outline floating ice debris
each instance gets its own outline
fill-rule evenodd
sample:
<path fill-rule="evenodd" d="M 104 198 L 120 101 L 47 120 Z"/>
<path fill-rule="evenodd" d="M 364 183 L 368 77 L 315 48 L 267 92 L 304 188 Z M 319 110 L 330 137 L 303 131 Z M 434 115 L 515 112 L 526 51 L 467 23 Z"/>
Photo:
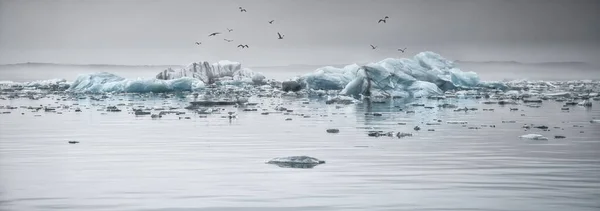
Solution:
<path fill-rule="evenodd" d="M 412 137 L 412 135 L 413 134 L 409 133 L 398 132 L 397 134 L 396 132 L 396 136 L 397 138 Z"/>
<path fill-rule="evenodd" d="M 137 116 L 138 115 L 149 115 L 152 113 L 145 111 L 144 111 L 140 109 L 141 110 L 134 110 L 134 114 Z"/>
<path fill-rule="evenodd" d="M 579 104 L 578 103 L 573 101 L 569 101 L 565 103 L 565 106 L 571 106 Z"/>
<path fill-rule="evenodd" d="M 450 124 L 466 124 L 469 122 L 465 121 L 448 121 L 445 123 Z"/>
<path fill-rule="evenodd" d="M 282 83 L 282 88 L 281 90 L 285 92 L 297 92 L 301 90 L 302 89 L 302 85 L 299 82 L 295 81 L 285 81 L 283 82 Z"/>
<path fill-rule="evenodd" d="M 588 100 L 585 100 L 577 104 L 580 106 L 588 107 L 592 107 L 592 102 Z"/>
<path fill-rule="evenodd" d="M 79 141 L 68 141 L 69 144 L 75 144 L 79 143 Z"/>
<path fill-rule="evenodd" d="M 555 135 L 554 138 L 557 139 L 562 139 L 566 138 L 566 136 L 560 135 Z"/>
<path fill-rule="evenodd" d="M 394 133 L 392 132 L 375 131 L 368 131 L 367 135 L 372 137 L 389 136 L 390 136 L 390 137 L 394 135 Z"/>
<path fill-rule="evenodd" d="M 518 111 L 518 108 L 510 108 L 510 111 Z"/>
<path fill-rule="evenodd" d="M 266 163 L 269 164 L 274 164 L 280 166 L 278 167 L 291 168 L 312 168 L 320 164 L 324 164 L 326 162 L 325 161 L 315 158 L 307 156 L 291 156 L 289 157 L 280 157 L 272 159 Z"/>
<path fill-rule="evenodd" d="M 526 135 L 518 136 L 522 139 L 539 140 L 547 140 L 549 139 L 539 134 L 528 134 Z"/>
<path fill-rule="evenodd" d="M 419 126 L 415 126 L 414 129 L 415 131 L 419 131 L 421 128 Z"/>
<path fill-rule="evenodd" d="M 326 129 L 327 133 L 339 133 L 339 129 L 327 129 L 327 131 Z"/>
<path fill-rule="evenodd" d="M 107 112 L 120 112 L 122 111 L 115 106 L 108 106 L 106 109 Z"/>
<path fill-rule="evenodd" d="M 326 104 L 335 104 L 333 103 L 348 105 L 348 104 L 352 104 L 357 102 L 357 100 L 351 97 L 344 96 L 340 95 L 338 95 L 334 97 L 328 97 L 327 101 L 326 99 Z"/>
<path fill-rule="evenodd" d="M 435 129 L 428 129 L 428 131 L 435 131 Z"/>
<path fill-rule="evenodd" d="M 523 99 L 523 102 L 526 103 L 542 103 L 542 100 L 540 99 Z"/>
<path fill-rule="evenodd" d="M 443 108 L 457 108 L 457 107 L 456 105 L 444 103 L 445 104 L 438 105 L 438 107 Z"/>

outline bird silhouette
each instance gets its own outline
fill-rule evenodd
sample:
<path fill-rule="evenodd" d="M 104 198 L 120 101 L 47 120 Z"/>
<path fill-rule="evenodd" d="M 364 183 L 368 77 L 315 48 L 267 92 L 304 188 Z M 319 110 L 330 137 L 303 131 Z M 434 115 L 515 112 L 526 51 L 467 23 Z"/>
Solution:
<path fill-rule="evenodd" d="M 398 51 L 402 51 L 400 52 L 404 53 L 406 49 L 406 47 L 402 49 L 398 49 Z"/>
<path fill-rule="evenodd" d="M 374 51 L 377 47 L 378 46 L 376 46 L 370 45 Z"/>
<path fill-rule="evenodd" d="M 232 32 L 234 30 L 232 29 L 227 28 L 228 32 Z"/>
<path fill-rule="evenodd" d="M 209 33 L 209 38 L 211 36 L 215 36 L 222 33 L 219 32 L 215 32 L 210 34 Z"/>
<path fill-rule="evenodd" d="M 247 12 L 246 9 L 242 8 L 243 7 L 239 7 L 241 13 L 242 12 Z"/>
<path fill-rule="evenodd" d="M 269 24 L 273 24 L 274 20 L 272 20 L 267 22 L 269 22 Z"/>
<path fill-rule="evenodd" d="M 224 40 L 228 42 L 232 42 L 234 40 L 225 39 Z"/>
<path fill-rule="evenodd" d="M 387 23 L 387 19 L 390 17 L 386 16 L 384 18 L 379 20 L 378 23 L 384 22 L 382 23 Z"/>
<path fill-rule="evenodd" d="M 249 46 L 247 45 L 243 45 L 241 44 L 236 47 L 241 48 L 249 48 Z"/>
<path fill-rule="evenodd" d="M 278 32 L 277 35 L 278 33 L 278 39 L 283 39 L 284 35 L 283 35 Z"/>
<path fill-rule="evenodd" d="M 200 42 L 195 42 L 196 45 L 200 45 L 202 43 Z"/>

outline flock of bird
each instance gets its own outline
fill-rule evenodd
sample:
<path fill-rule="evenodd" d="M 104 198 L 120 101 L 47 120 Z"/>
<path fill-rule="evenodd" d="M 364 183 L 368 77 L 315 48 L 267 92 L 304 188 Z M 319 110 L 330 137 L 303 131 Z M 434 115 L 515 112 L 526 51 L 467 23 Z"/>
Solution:
<path fill-rule="evenodd" d="M 385 24 L 389 18 L 388 16 L 383 17 L 385 18 L 379 19 L 380 20 L 376 23 L 381 23 Z M 247 48 L 249 48 L 250 47 L 246 44 L 239 44 L 237 47 L 242 49 Z M 208 35 L 209 37 L 216 36 L 223 33 L 219 32 L 213 32 Z M 284 36 L 286 35 L 283 35 L 279 32 L 277 32 L 278 39 L 284 39 Z M 247 10 L 245 8 L 241 7 L 239 7 L 240 12 L 247 12 Z M 404 53 L 406 49 L 406 47 L 404 48 L 400 48 L 397 50 L 403 53 Z M 377 48 L 378 47 L 371 44 L 370 47 L 371 45 L 372 50 L 376 50 Z M 275 20 L 271 20 L 267 22 L 270 24 L 273 24 Z M 235 40 L 225 39 L 224 40 L 224 41 L 229 42 L 231 42 Z M 203 44 L 199 41 L 195 42 L 196 45 L 200 45 Z M 231 32 L 234 30 L 232 29 L 227 28 L 228 33 L 229 32 Z"/>

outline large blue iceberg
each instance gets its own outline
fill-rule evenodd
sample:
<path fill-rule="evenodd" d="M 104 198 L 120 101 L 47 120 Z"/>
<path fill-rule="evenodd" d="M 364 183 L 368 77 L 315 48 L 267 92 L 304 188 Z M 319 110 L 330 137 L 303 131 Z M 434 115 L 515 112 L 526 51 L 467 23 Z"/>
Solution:
<path fill-rule="evenodd" d="M 179 91 L 190 91 L 201 88 L 205 86 L 203 82 L 197 79 L 187 77 L 169 80 L 151 79 L 127 79 L 111 73 L 102 72 L 100 73 L 81 75 L 73 82 L 67 91 L 78 92 L 100 93 L 107 92 L 118 92 L 141 93 L 146 93 L 150 92 L 157 93 Z"/>
<path fill-rule="evenodd" d="M 254 84 L 261 85 L 266 83 L 266 78 L 261 74 L 246 68 L 242 68 L 240 63 L 223 60 L 212 64 L 205 62 L 195 62 L 183 68 L 176 70 L 170 68 L 159 73 L 155 79 L 128 79 L 106 72 L 83 75 L 79 76 L 71 85 L 68 91 L 77 92 L 89 92 L 93 93 L 112 92 L 146 93 L 151 92 L 156 93 L 186 91 L 192 91 L 204 88 L 208 85 L 237 85 Z"/>
<path fill-rule="evenodd" d="M 415 97 L 441 94 L 446 90 L 450 90 L 459 87 L 470 88 L 488 84 L 482 84 L 477 74 L 473 72 L 464 72 L 457 68 L 453 62 L 444 58 L 437 54 L 432 52 L 421 52 L 411 59 L 403 58 L 401 59 L 389 58 L 376 63 L 372 63 L 362 66 L 355 64 L 349 65 L 342 68 L 337 68 L 329 66 L 317 69 L 315 72 L 306 74 L 300 77 L 299 80 L 307 89 L 322 90 L 341 90 L 340 94 L 353 96 L 364 95 L 367 91 L 371 95 L 375 95 L 391 97 Z"/>

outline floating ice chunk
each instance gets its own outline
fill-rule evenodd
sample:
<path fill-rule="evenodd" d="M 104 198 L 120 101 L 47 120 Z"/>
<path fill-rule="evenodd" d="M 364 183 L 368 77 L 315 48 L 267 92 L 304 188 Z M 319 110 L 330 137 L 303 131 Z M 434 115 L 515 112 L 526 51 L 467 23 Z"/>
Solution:
<path fill-rule="evenodd" d="M 559 92 L 555 93 L 548 93 L 544 94 L 545 96 L 552 97 L 571 97 L 571 93 L 569 92 Z"/>
<path fill-rule="evenodd" d="M 466 124 L 469 122 L 465 121 L 447 121 L 447 124 Z"/>
<path fill-rule="evenodd" d="M 335 104 L 333 103 L 342 104 L 351 104 L 359 102 L 359 101 L 351 97 L 339 95 L 334 97 L 331 96 L 330 95 L 326 101 L 326 104 Z"/>
<path fill-rule="evenodd" d="M 306 156 L 292 156 L 288 157 L 283 157 L 275 158 L 267 162 L 269 164 L 273 164 L 277 165 L 281 167 L 294 168 L 311 168 L 317 165 L 326 163 L 325 162 L 325 161 L 317 159 L 312 157 Z"/>
<path fill-rule="evenodd" d="M 518 136 L 522 139 L 539 140 L 548 140 L 548 138 L 543 136 L 539 134 L 528 134 L 526 135 Z"/>

